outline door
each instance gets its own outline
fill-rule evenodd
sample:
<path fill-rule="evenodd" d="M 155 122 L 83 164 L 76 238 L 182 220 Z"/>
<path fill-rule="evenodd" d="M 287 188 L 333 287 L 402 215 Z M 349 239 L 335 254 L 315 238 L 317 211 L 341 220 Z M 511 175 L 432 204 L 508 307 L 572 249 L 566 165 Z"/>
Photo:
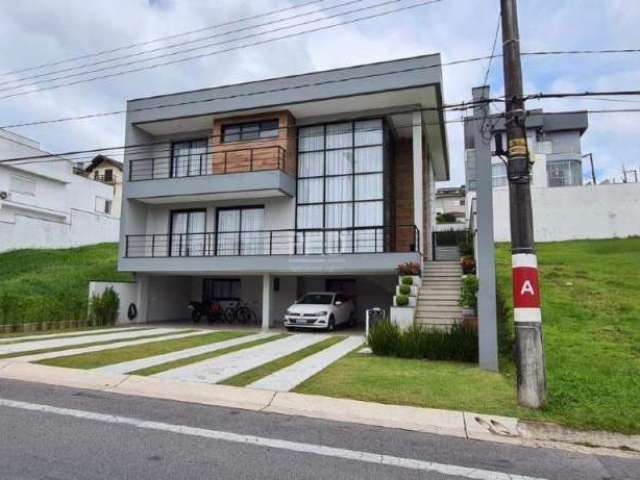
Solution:
<path fill-rule="evenodd" d="M 207 161 L 207 139 L 179 142 L 173 143 L 172 147 L 171 170 L 171 177 L 183 177 L 203 175 L 207 174 L 208 170 Z"/>
<path fill-rule="evenodd" d="M 181 210 L 179 211 L 172 211 L 171 215 L 170 236 L 170 256 L 203 256 L 206 251 L 206 247 L 205 243 L 206 237 L 206 210 Z"/>
<path fill-rule="evenodd" d="M 230 208 L 218 209 L 217 220 L 217 243 L 216 241 L 217 254 L 222 256 L 231 255 L 263 255 L 267 253 L 266 242 L 268 233 L 264 231 L 264 207 L 240 207 L 238 208 Z"/>

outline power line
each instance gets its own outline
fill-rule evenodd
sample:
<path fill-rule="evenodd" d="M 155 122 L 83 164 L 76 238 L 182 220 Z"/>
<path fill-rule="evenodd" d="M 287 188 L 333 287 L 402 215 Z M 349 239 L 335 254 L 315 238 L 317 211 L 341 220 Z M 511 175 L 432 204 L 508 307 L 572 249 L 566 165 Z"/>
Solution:
<path fill-rule="evenodd" d="M 427 0 L 415 4 L 397 8 L 329 25 L 292 33 L 228 48 L 168 61 L 99 76 L 82 79 L 29 91 L 14 93 L 9 95 L 1 96 L 0 99 L 12 98 L 43 91 L 109 78 L 179 63 L 237 50 L 316 32 L 384 16 L 440 2 L 444 0 Z M 286 29 L 295 28 L 302 25 L 326 20 L 348 14 L 369 10 L 383 6 L 404 1 L 405 0 L 389 0 L 377 4 L 329 16 L 322 19 L 305 22 L 264 32 L 258 35 L 263 35 Z M 117 68 L 131 64 L 136 64 L 137 62 L 126 62 L 111 68 Z M 246 38 L 254 38 L 256 35 L 250 35 Z M 165 56 L 177 54 L 174 52 Z M 50 81 L 64 78 L 60 77 Z M 185 53 L 189 50 L 177 53 Z M 93 73 L 89 71 L 84 74 Z M 16 88 L 26 88 L 22 86 Z"/>
<path fill-rule="evenodd" d="M 623 54 L 640 53 L 640 48 L 628 48 L 626 49 L 605 49 L 561 50 L 538 51 L 522 52 L 521 55 L 534 56 L 563 55 L 579 55 L 598 54 L 596 55 L 605 54 Z"/>
<path fill-rule="evenodd" d="M 326 0 L 312 0 L 303 3 L 282 9 L 272 10 L 256 15 L 241 18 L 193 30 L 171 35 L 161 37 L 157 37 L 151 40 L 131 44 L 111 49 L 91 53 L 69 58 L 53 62 L 45 63 L 0 74 L 0 77 L 7 76 L 48 67 L 60 65 L 71 62 L 118 52 L 148 45 L 162 41 L 185 36 L 221 27 L 228 26 L 246 21 L 258 19 L 268 16 L 305 7 L 314 4 L 322 2 Z"/>
<path fill-rule="evenodd" d="M 67 157 L 89 153 L 94 154 L 121 150 L 125 152 L 132 149 L 142 149 L 157 146 L 162 146 L 166 147 L 169 142 L 165 141 L 159 142 L 151 142 L 139 144 L 117 146 L 111 147 L 102 147 L 93 149 L 79 150 L 64 152 L 12 158 L 0 160 L 0 164 L 28 160 L 34 160 L 55 157 Z M 486 103 L 494 100 L 491 99 L 484 99 L 479 101 L 463 102 L 456 104 L 443 105 L 442 107 L 427 107 L 418 109 L 414 108 L 405 110 L 392 112 L 394 115 L 417 112 L 450 111 L 464 111 L 471 107 L 481 103 Z M 405 128 L 409 128 L 422 125 L 428 125 L 437 126 L 443 122 L 436 122 L 434 123 L 421 123 L 406 125 L 394 126 L 394 129 Z M 303 128 L 305 125 L 299 126 L 294 125 L 278 127 L 277 130 L 285 130 Z M 465 120 L 444 120 L 444 123 L 460 123 Z M 212 135 L 207 137 L 208 139 L 221 138 L 221 135 Z M 369 130 L 378 130 L 378 128 L 373 128 Z M 160 151 L 164 150 L 155 150 L 154 153 Z M 361 131 L 366 131 L 366 129 L 362 129 Z M 257 141 L 254 145 L 258 145 Z"/>
<path fill-rule="evenodd" d="M 478 57 L 455 60 L 447 62 L 441 62 L 426 66 L 409 68 L 374 74 L 347 77 L 338 79 L 314 82 L 288 87 L 283 87 L 252 92 L 242 93 L 231 95 L 218 96 L 202 99 L 189 101 L 177 102 L 146 107 L 142 107 L 132 108 L 128 110 L 119 110 L 108 112 L 94 113 L 85 115 L 65 117 L 55 119 L 36 121 L 23 122 L 1 126 L 0 128 L 14 128 L 89 119 L 107 116 L 119 115 L 127 113 L 135 113 L 145 111 L 218 101 L 287 91 L 332 84 L 336 84 L 350 81 L 363 80 L 391 75 L 421 71 L 437 68 L 454 66 L 486 60 L 487 56 Z M 369 65 L 362 65 L 353 68 L 364 68 Z"/>
<path fill-rule="evenodd" d="M 290 20 L 324 12 L 362 2 L 367 0 L 351 0 L 310 12 L 298 14 L 228 31 L 159 47 L 152 49 L 103 60 L 83 64 L 39 74 L 0 82 L 0 86 L 45 77 L 52 75 L 81 69 L 150 54 L 151 53 L 196 43 L 214 38 L 225 37 L 233 34 L 255 29 L 284 22 Z M 148 58 L 141 59 L 136 62 L 128 62 L 124 64 L 107 66 L 96 70 L 92 70 L 34 82 L 28 82 L 23 85 L 1 88 L 0 91 L 12 90 L 79 76 L 113 69 L 134 64 L 138 62 L 144 62 L 168 56 L 186 53 L 214 46 L 246 39 L 263 33 L 256 32 L 247 36 L 200 46 L 186 50 L 169 53 Z M 282 28 L 294 28 L 300 25 L 286 26 Z M 325 19 L 318 19 L 313 22 L 321 21 Z"/>
<path fill-rule="evenodd" d="M 534 94 L 525 95 L 524 98 L 526 100 L 560 98 L 598 97 L 615 96 L 636 96 L 640 95 L 640 90 L 628 90 L 626 91 L 623 90 L 619 91 L 596 91 L 574 92 L 556 92 L 546 93 L 542 92 Z"/>

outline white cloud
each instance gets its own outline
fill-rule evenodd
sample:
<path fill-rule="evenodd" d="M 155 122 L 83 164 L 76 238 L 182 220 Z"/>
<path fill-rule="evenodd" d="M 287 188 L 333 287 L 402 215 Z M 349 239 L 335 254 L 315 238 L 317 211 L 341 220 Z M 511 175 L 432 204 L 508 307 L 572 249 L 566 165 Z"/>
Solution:
<path fill-rule="evenodd" d="M 4 100 L 0 124 L 123 109 L 126 99 L 237 82 L 436 52 L 441 52 L 444 61 L 489 54 L 498 18 L 498 0 L 445 0 L 440 3 L 365 22 L 163 68 Z M 26 0 L 19 2 L 0 2 L 0 15 L 3 19 L 0 42 L 13 48 L 3 49 L 3 72 L 178 33 L 289 6 L 302 0 L 209 1 L 137 0 L 111 0 L 107 2 L 87 2 L 83 0 Z M 624 47 L 636 46 L 640 41 L 640 3 L 626 0 L 520 0 L 522 50 Z M 551 91 L 635 88 L 640 84 L 640 65 L 637 55 L 526 58 L 524 63 L 526 91 Z M 121 144 L 123 140 L 123 117 L 116 116 L 90 120 L 18 129 L 22 133 L 40 140 L 45 147 L 56 151 Z M 635 116 L 593 115 L 589 132 L 585 136 L 585 151 L 593 151 L 600 171 L 618 171 L 622 159 L 637 160 L 639 151 L 633 142 L 632 128 L 637 121 Z M 483 81 L 486 62 L 444 68 L 445 102 L 454 103 L 470 98 L 472 88 Z M 456 123 L 448 126 L 453 184 L 462 184 L 464 175 L 462 127 Z M 538 101 L 546 109 L 610 108 L 631 105 L 577 100 Z M 490 77 L 494 94 L 502 92 L 502 68 L 500 59 L 495 59 Z M 331 0 L 300 12 L 339 1 Z"/>

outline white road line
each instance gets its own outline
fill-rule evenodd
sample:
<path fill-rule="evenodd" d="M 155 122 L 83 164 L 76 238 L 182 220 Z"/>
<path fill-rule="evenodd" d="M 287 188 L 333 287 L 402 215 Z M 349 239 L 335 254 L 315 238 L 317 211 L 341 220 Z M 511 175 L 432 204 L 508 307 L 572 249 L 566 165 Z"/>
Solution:
<path fill-rule="evenodd" d="M 539 477 L 532 477 L 487 470 L 388 455 L 331 447 L 315 444 L 303 443 L 264 437 L 255 436 L 152 421 L 128 417 L 51 406 L 4 399 L 0 399 L 0 407 L 4 407 L 76 418 L 110 424 L 124 425 L 140 429 L 165 432 L 220 441 L 251 445 L 259 447 L 283 450 L 306 454 L 316 455 L 392 467 L 428 472 L 432 472 L 476 480 L 546 480 Z"/>
<path fill-rule="evenodd" d="M 301 383 L 324 369 L 342 357 L 361 345 L 365 340 L 361 337 L 357 337 L 351 336 L 330 347 L 320 351 L 270 375 L 264 377 L 249 385 L 250 388 L 254 388 L 279 391 L 290 391 Z"/>
<path fill-rule="evenodd" d="M 325 335 L 307 334 L 297 334 L 246 349 L 224 355 L 153 375 L 154 377 L 214 384 L 225 380 L 239 374 L 312 345 L 329 338 Z"/>
<path fill-rule="evenodd" d="M 122 341 L 114 343 L 89 347 L 73 348 L 66 350 L 13 357 L 9 360 L 24 362 L 35 362 L 53 358 L 57 358 L 81 354 L 105 351 L 119 348 L 163 341 L 172 340 L 211 333 L 213 331 L 199 331 L 179 334 L 169 335 L 158 337 L 137 339 L 128 341 Z"/>
<path fill-rule="evenodd" d="M 4 338 L 0 337 L 0 344 L 13 343 L 13 342 L 20 343 L 35 340 L 39 340 L 57 338 L 61 338 L 79 336 L 89 336 L 107 333 L 132 331 L 149 329 L 149 327 L 139 326 L 137 327 L 119 327 L 99 329 L 80 330 L 51 334 L 35 334 L 11 337 Z"/>
<path fill-rule="evenodd" d="M 157 328 L 153 329 L 130 332 L 123 332 L 100 335 L 92 335 L 67 338 L 28 342 L 6 345 L 0 345 L 0 355 L 24 352 L 45 349 L 71 346 L 89 343 L 125 339 L 143 338 L 143 337 L 166 333 L 179 333 L 181 329 L 169 328 Z"/>
<path fill-rule="evenodd" d="M 210 352 L 250 342 L 269 336 L 271 334 L 263 333 L 250 335 L 212 343 L 200 346 L 158 355 L 110 365 L 94 369 L 94 371 L 113 374 L 123 374 L 143 369 L 149 367 Z"/>

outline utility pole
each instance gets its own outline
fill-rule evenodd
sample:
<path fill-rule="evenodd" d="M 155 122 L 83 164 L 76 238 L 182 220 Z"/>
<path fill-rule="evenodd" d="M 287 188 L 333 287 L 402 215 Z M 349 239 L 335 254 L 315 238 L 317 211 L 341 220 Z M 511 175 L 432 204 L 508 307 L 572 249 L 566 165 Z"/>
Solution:
<path fill-rule="evenodd" d="M 506 112 L 506 126 L 508 142 L 508 167 L 512 256 L 512 268 L 514 319 L 516 330 L 518 400 L 521 405 L 533 408 L 541 408 L 546 402 L 546 383 L 537 259 L 534 246 L 533 223 L 530 183 L 530 161 L 526 133 L 526 115 L 524 99 L 516 0 L 501 0 L 501 5 Z"/>
<path fill-rule="evenodd" d="M 592 152 L 587 154 L 583 155 L 583 159 L 588 157 L 590 159 L 591 173 L 592 177 L 593 185 L 597 185 L 597 181 L 594 166 L 593 156 Z"/>

